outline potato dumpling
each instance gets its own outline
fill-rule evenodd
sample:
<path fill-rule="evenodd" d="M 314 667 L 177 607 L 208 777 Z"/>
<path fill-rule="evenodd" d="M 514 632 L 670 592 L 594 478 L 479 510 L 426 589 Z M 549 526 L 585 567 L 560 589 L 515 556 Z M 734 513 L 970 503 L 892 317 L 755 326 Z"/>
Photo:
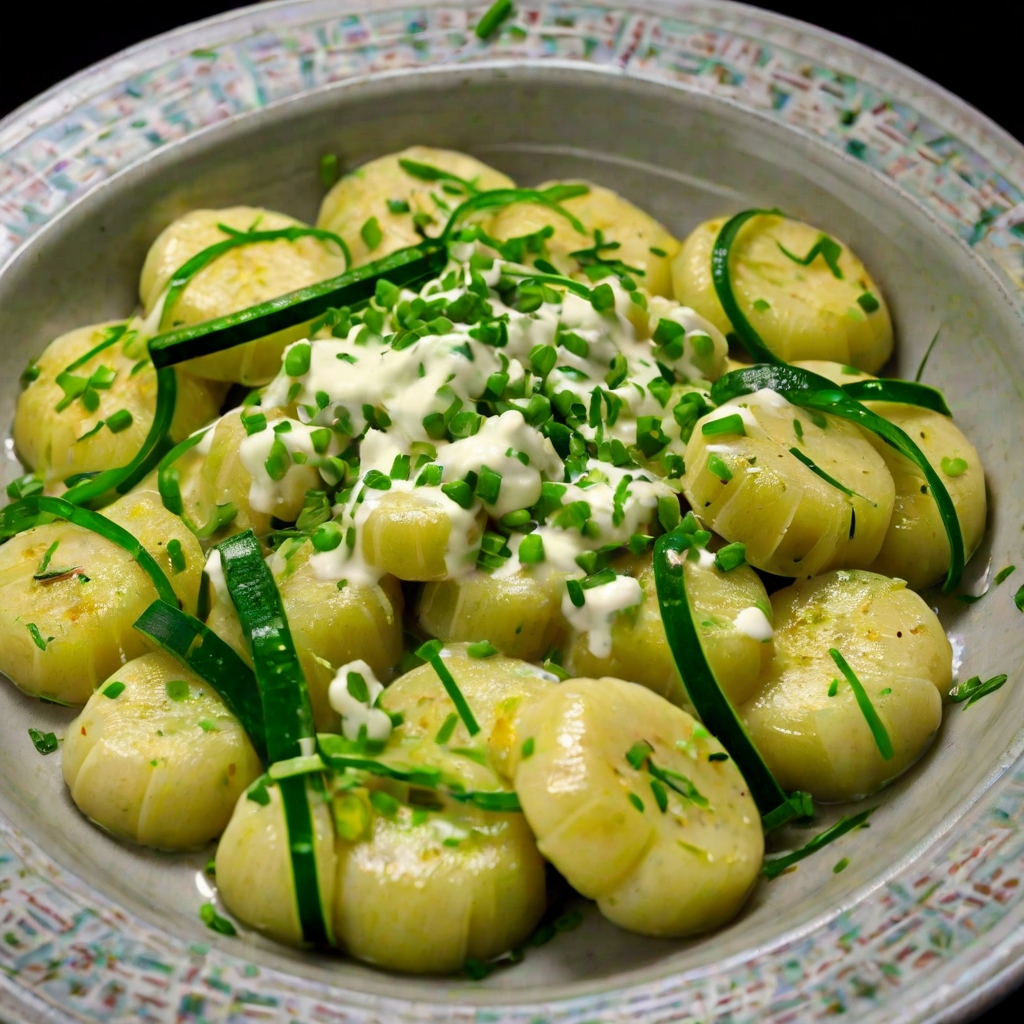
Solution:
<path fill-rule="evenodd" d="M 448 801 L 431 810 L 400 805 L 388 814 L 373 813 L 370 838 L 354 842 L 339 841 L 334 923 L 338 944 L 354 956 L 387 969 L 416 973 L 457 973 L 470 958 L 485 960 L 524 942 L 546 909 L 544 864 L 525 819 L 521 813 L 495 813 Z"/>
<path fill-rule="evenodd" d="M 523 814 L 485 811 L 435 792 L 370 779 L 371 794 L 364 835 L 339 840 L 335 924 L 339 944 L 358 957 L 391 969 L 422 973 L 457 972 L 468 958 L 486 959 L 520 944 L 529 934 L 545 910 L 544 864 Z M 386 690 L 380 702 L 390 713 L 404 716 L 380 759 L 399 765 L 427 765 L 441 770 L 444 782 L 471 791 L 508 791 L 510 763 L 520 744 L 515 725 L 522 710 L 553 686 L 552 679 L 532 665 L 506 657 L 472 658 L 462 644 L 445 649 L 443 657 L 479 724 L 481 732 L 471 738 L 463 722 L 448 721 L 456 710 L 432 666 L 425 665 L 402 676 Z M 335 806 L 350 814 L 360 793 L 335 796 Z"/>
<path fill-rule="evenodd" d="M 549 573 L 547 578 L 523 568 L 513 575 L 497 577 L 478 571 L 463 577 L 425 584 L 418 603 L 417 616 L 421 627 L 429 634 L 448 642 L 488 640 L 503 654 L 532 661 L 539 660 L 555 641 L 562 625 L 560 611 L 563 584 L 561 576 Z"/>
<path fill-rule="evenodd" d="M 356 266 L 380 259 L 400 249 L 419 244 L 423 240 L 413 220 L 417 215 L 427 235 L 436 236 L 445 225 L 451 213 L 467 196 L 461 187 L 451 182 L 425 180 L 411 174 L 400 165 L 401 160 L 427 165 L 467 181 L 480 191 L 515 187 L 510 178 L 466 154 L 423 146 L 415 146 L 372 160 L 342 177 L 323 199 L 316 225 L 340 235 L 347 243 Z M 374 218 L 379 230 L 379 240 L 371 247 L 375 232 L 362 230 Z"/>
<path fill-rule="evenodd" d="M 766 590 L 755 572 L 746 563 L 724 573 L 715 566 L 714 556 L 705 551 L 685 562 L 684 571 L 695 622 L 708 660 L 717 680 L 732 703 L 739 705 L 755 692 L 762 670 L 772 658 L 771 609 Z M 642 604 L 621 614 L 612 627 L 612 652 L 603 659 L 592 654 L 587 633 L 572 635 L 565 664 L 573 676 L 610 676 L 641 684 L 679 707 L 692 711 L 690 699 L 677 671 L 661 619 L 651 555 L 633 561 L 625 570 L 639 580 L 644 596 Z"/>
<path fill-rule="evenodd" d="M 244 730 L 211 687 L 169 655 L 155 651 L 128 662 L 102 684 L 67 730 L 61 767 L 72 798 L 83 814 L 116 836 L 161 850 L 196 849 L 222 834 L 240 794 L 262 771 L 261 764 Z"/>
<path fill-rule="evenodd" d="M 534 233 L 550 225 L 555 233 L 545 242 L 550 259 L 563 273 L 576 274 L 580 273 L 580 263 L 569 255 L 573 252 L 592 248 L 595 243 L 593 232 L 600 229 L 606 243 L 619 243 L 618 249 L 602 249 L 601 257 L 619 261 L 644 272 L 635 279 L 651 295 L 672 297 L 671 260 L 679 250 L 680 243 L 661 225 L 648 214 L 611 190 L 588 182 L 570 182 L 548 181 L 536 187 L 541 190 L 560 184 L 585 184 L 590 189 L 587 194 L 560 202 L 561 206 L 582 222 L 589 234 L 580 234 L 564 216 L 544 205 L 523 202 L 510 205 L 496 215 L 489 229 L 493 236 L 502 240 Z"/>
<path fill-rule="evenodd" d="M 308 236 L 292 241 L 283 239 L 242 245 L 228 250 L 198 271 L 182 291 L 172 309 L 163 311 L 162 328 L 198 323 L 241 310 L 346 272 L 346 259 L 335 243 Z M 193 210 L 166 226 L 150 248 L 141 274 L 139 292 L 147 317 L 162 298 L 175 272 L 196 254 L 230 237 L 217 226 L 222 224 L 239 231 L 268 231 L 304 225 L 287 215 L 256 207 L 240 206 L 230 208 Z M 249 343 L 183 363 L 183 368 L 203 378 L 254 385 L 268 382 L 279 371 L 282 352 L 288 343 L 308 336 L 308 324 L 301 324 Z"/>
<path fill-rule="evenodd" d="M 444 580 L 456 574 L 463 564 L 475 565 L 477 549 L 486 517 L 482 509 L 465 532 L 458 524 L 453 528 L 453 514 L 460 522 L 466 518 L 462 510 L 438 491 L 424 488 L 413 492 L 389 490 L 377 500 L 362 526 L 361 535 L 362 555 L 370 565 L 401 580 L 425 582 Z"/>
<path fill-rule="evenodd" d="M 126 661 L 144 654 L 148 648 L 142 634 L 133 629 L 134 622 L 158 595 L 152 581 L 125 550 L 91 531 L 61 521 L 29 529 L 0 547 L 0 670 L 26 692 L 73 705 L 84 705 L 99 682 L 106 679 Z M 204 558 L 198 543 L 181 520 L 163 508 L 158 494 L 152 491 L 134 491 L 104 509 L 102 514 L 137 537 L 162 568 L 185 611 L 195 613 Z M 176 573 L 166 550 L 168 541 L 179 540 L 186 568 Z M 67 570 L 62 576 L 36 581 L 45 560 L 45 573 Z"/>
<path fill-rule="evenodd" d="M 280 786 L 263 776 L 239 798 L 217 849 L 215 864 L 218 893 L 228 910 L 241 921 L 273 939 L 296 946 L 303 940 L 296 895 L 287 826 Z M 306 787 L 312 822 L 319 894 L 324 920 L 331 938 L 336 868 L 335 838 L 330 806 L 307 782 Z"/>
<path fill-rule="evenodd" d="M 723 752 L 721 745 L 689 715 L 643 687 L 619 679 L 569 679 L 523 709 L 518 730 L 528 745 L 515 770 L 515 790 L 543 854 L 583 896 L 596 899 L 602 914 L 621 927 L 650 936 L 682 936 L 712 929 L 733 918 L 757 880 L 763 854 L 763 835 L 759 813 L 736 766 L 730 759 L 708 759 Z"/>
<path fill-rule="evenodd" d="M 797 408 L 773 391 L 764 390 L 731 401 L 697 421 L 686 450 L 683 490 L 698 517 L 725 539 L 745 543 L 747 560 L 758 569 L 789 577 L 813 575 L 835 568 L 865 568 L 878 556 L 893 509 L 894 483 L 885 463 L 857 426 L 842 419 Z M 711 424 L 727 417 L 740 417 L 743 432 L 722 430 Z"/>
<path fill-rule="evenodd" d="M 832 251 L 829 244 L 807 266 L 801 263 L 826 235 L 811 225 L 777 215 L 764 214 L 751 219 L 741 229 L 733 245 L 729 267 L 738 306 L 774 354 L 788 362 L 801 359 L 828 359 L 874 373 L 887 361 L 893 350 L 892 324 L 885 300 L 861 261 L 845 244 L 833 239 L 830 243 L 837 247 L 833 268 L 826 256 Z M 675 298 L 707 318 L 726 334 L 733 329 L 717 295 L 712 278 L 711 258 L 715 240 L 727 218 L 718 218 L 699 225 L 686 239 L 671 266 Z"/>
<path fill-rule="evenodd" d="M 341 589 L 334 579 L 319 579 L 311 562 L 312 544 L 285 542 L 272 565 L 294 643 L 307 684 L 317 727 L 323 731 L 337 728 L 338 718 L 328 702 L 328 689 L 337 667 L 362 658 L 380 679 L 388 680 L 402 653 L 402 592 L 396 580 L 385 576 L 378 585 L 351 579 Z M 213 602 L 207 624 L 248 662 L 252 660 L 235 609 L 229 598 L 218 596 Z"/>
<path fill-rule="evenodd" d="M 921 590 L 939 581 L 948 569 L 950 552 L 948 539 L 936 503 L 919 468 L 875 435 L 864 432 L 886 463 L 895 484 L 894 509 L 879 555 L 869 567 L 873 571 L 905 580 L 912 589 Z M 970 557 L 981 542 L 985 528 L 987 509 L 984 469 L 977 451 L 950 417 L 920 407 L 888 402 L 864 402 L 869 409 L 905 431 L 922 451 L 942 480 L 954 504 L 962 532 L 966 556 Z M 848 369 L 830 362 L 805 361 L 799 365 L 841 384 L 868 378 L 865 374 L 850 375 Z"/>
<path fill-rule="evenodd" d="M 872 793 L 907 769 L 925 750 L 941 723 L 942 699 L 952 683 L 952 648 L 935 614 L 904 582 L 864 571 L 839 571 L 809 580 L 801 580 L 773 595 L 776 652 L 758 693 L 739 710 L 751 737 L 784 790 L 805 790 L 821 801 L 851 801 Z M 854 692 L 828 651 L 837 649 L 855 673 L 891 740 L 894 756 L 884 761 Z"/>
<path fill-rule="evenodd" d="M 79 328 L 54 339 L 34 364 L 35 378 L 18 397 L 13 429 L 16 448 L 23 463 L 50 484 L 80 473 L 99 471 L 128 464 L 141 447 L 154 418 L 157 389 L 156 371 L 148 360 L 145 345 L 134 328 L 120 335 L 116 341 L 70 372 L 80 383 L 91 380 L 94 384 L 61 408 L 69 393 L 56 380 L 67 368 L 123 328 L 123 320 Z M 177 442 L 216 416 L 226 388 L 180 371 L 176 372 L 178 396 L 170 435 Z"/>

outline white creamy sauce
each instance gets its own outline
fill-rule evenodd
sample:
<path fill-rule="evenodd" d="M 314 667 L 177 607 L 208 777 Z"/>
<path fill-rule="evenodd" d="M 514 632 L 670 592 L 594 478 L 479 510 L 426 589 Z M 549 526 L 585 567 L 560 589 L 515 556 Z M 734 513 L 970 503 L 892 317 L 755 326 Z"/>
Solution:
<path fill-rule="evenodd" d="M 760 607 L 752 606 L 743 609 L 737 614 L 734 620 L 734 625 L 737 631 L 750 638 L 760 642 L 767 642 L 773 639 L 774 633 L 772 625 L 764 611 Z"/>
<path fill-rule="evenodd" d="M 223 601 L 230 602 L 230 598 L 225 578 L 219 550 L 213 548 L 208 554 L 204 570 L 210 581 L 218 598 Z"/>
<path fill-rule="evenodd" d="M 618 575 L 613 581 L 584 591 L 585 601 L 581 607 L 575 607 L 567 592 L 562 600 L 562 614 L 574 629 L 587 635 L 588 648 L 595 657 L 605 658 L 610 655 L 612 648 L 611 628 L 618 614 L 641 603 L 643 599 L 643 591 L 638 581 L 632 577 Z"/>
<path fill-rule="evenodd" d="M 332 709 L 341 716 L 343 735 L 350 740 L 356 740 L 365 727 L 365 738 L 376 741 L 386 741 L 392 732 L 392 722 L 386 712 L 374 706 L 384 688 L 369 665 L 360 658 L 340 667 L 328 688 L 328 701 Z M 356 699 L 350 691 L 348 677 L 350 673 L 359 674 L 366 684 L 368 699 L 364 701 Z"/>

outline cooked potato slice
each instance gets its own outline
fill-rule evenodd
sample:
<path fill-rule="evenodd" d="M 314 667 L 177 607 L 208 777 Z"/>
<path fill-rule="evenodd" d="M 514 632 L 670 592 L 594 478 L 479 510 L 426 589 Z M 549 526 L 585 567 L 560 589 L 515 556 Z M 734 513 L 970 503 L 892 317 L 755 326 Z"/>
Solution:
<path fill-rule="evenodd" d="M 939 581 L 949 567 L 949 542 L 934 498 L 929 492 L 925 478 L 916 466 L 875 435 L 864 432 L 886 463 L 895 484 L 894 508 L 881 550 L 869 568 L 876 572 L 905 580 L 912 589 L 921 590 Z M 888 402 L 864 402 L 868 408 L 905 431 L 923 452 L 944 483 L 956 510 L 963 537 L 966 556 L 970 557 L 983 539 L 987 514 L 987 502 L 983 467 L 978 453 L 952 419 L 924 408 Z M 850 375 L 848 369 L 831 362 L 805 361 L 797 364 L 841 384 L 868 378 L 866 374 Z"/>
<path fill-rule="evenodd" d="M 565 200 L 560 204 L 584 225 L 589 234 L 580 234 L 564 216 L 544 205 L 523 202 L 508 206 L 497 214 L 489 230 L 493 237 L 503 240 L 534 233 L 550 225 L 555 232 L 546 242 L 549 258 L 563 273 L 579 274 L 582 266 L 570 254 L 579 250 L 590 249 L 595 245 L 594 230 L 600 230 L 606 243 L 618 243 L 618 248 L 601 250 L 604 259 L 618 260 L 644 273 L 636 276 L 637 283 L 653 295 L 672 297 L 671 260 L 679 250 L 680 243 L 661 225 L 649 215 L 613 191 L 588 182 L 566 182 L 548 181 L 536 187 L 541 190 L 560 184 L 586 184 L 590 191 L 585 195 Z"/>
<path fill-rule="evenodd" d="M 156 371 L 147 359 L 145 345 L 134 328 L 120 335 L 122 320 L 76 329 L 53 340 L 35 363 L 36 377 L 18 397 L 13 428 L 16 450 L 26 466 L 40 474 L 47 483 L 55 483 L 76 474 L 103 470 L 128 464 L 141 447 L 154 418 L 157 390 Z M 226 390 L 223 386 L 177 371 L 177 401 L 170 434 L 176 442 L 215 417 Z M 57 379 L 70 366 L 114 334 L 118 339 L 71 372 L 71 376 L 82 381 L 92 380 L 96 385 L 70 402 Z M 106 424 L 112 419 L 114 430 Z"/>
<path fill-rule="evenodd" d="M 57 522 L 27 530 L 0 547 L 0 670 L 26 692 L 74 705 L 84 705 L 99 682 L 111 676 L 125 661 L 145 654 L 148 645 L 132 625 L 158 594 L 148 576 L 124 549 L 81 527 Z M 102 510 L 104 515 L 136 536 L 163 569 L 185 611 L 195 613 L 204 558 L 197 541 L 181 520 L 164 509 L 154 491 L 135 491 Z M 186 568 L 176 574 L 165 547 L 172 538 L 180 542 Z M 46 572 L 67 569 L 66 575 L 45 580 L 34 580 L 49 550 Z"/>
<path fill-rule="evenodd" d="M 489 640 L 502 654 L 527 660 L 539 660 L 556 639 L 562 626 L 560 608 L 563 585 L 561 577 L 555 574 L 542 575 L 523 569 L 512 575 L 499 577 L 476 572 L 463 577 L 425 584 L 417 608 L 417 616 L 421 626 L 426 632 L 447 642 Z"/>
<path fill-rule="evenodd" d="M 239 798 L 217 849 L 215 865 L 219 895 L 230 912 L 243 922 L 275 940 L 296 946 L 303 941 L 296 897 L 288 831 L 280 788 L 264 777 Z M 327 929 L 331 930 L 337 860 L 334 831 L 329 804 L 320 795 L 310 792 L 307 785 L 313 828 L 319 894 Z"/>
<path fill-rule="evenodd" d="M 328 702 L 328 689 L 337 667 L 362 658 L 383 681 L 389 679 L 403 651 L 402 624 L 403 596 L 395 578 L 385 576 L 378 585 L 352 579 L 339 589 L 336 580 L 319 578 L 309 557 L 313 554 L 310 542 L 295 544 L 287 541 L 271 564 L 307 684 L 318 729 L 328 731 L 337 728 L 338 718 Z M 234 607 L 226 596 L 217 596 L 213 601 L 207 624 L 247 661 L 252 661 Z"/>
<path fill-rule="evenodd" d="M 734 917 L 755 883 L 764 851 L 760 816 L 733 761 L 708 759 L 723 749 L 692 717 L 643 687 L 614 679 L 571 679 L 522 709 L 518 733 L 534 743 L 531 755 L 521 757 L 515 772 L 516 791 L 541 851 L 581 894 L 596 899 L 601 912 L 620 927 L 647 935 L 682 936 L 714 928 Z"/>
<path fill-rule="evenodd" d="M 479 190 L 515 187 L 511 179 L 467 154 L 421 146 L 414 147 L 370 161 L 342 177 L 323 199 L 317 221 L 318 226 L 340 235 L 348 244 L 356 266 L 382 258 L 399 249 L 417 245 L 422 239 L 414 223 L 415 214 L 423 221 L 425 233 L 432 236 L 439 234 L 450 214 L 466 197 L 465 191 L 448 181 L 455 194 L 446 191 L 444 181 L 428 181 L 409 173 L 399 162 L 404 160 L 426 165 L 470 182 Z M 380 235 L 376 245 L 370 246 L 375 234 L 362 228 L 375 218 Z"/>
<path fill-rule="evenodd" d="M 885 300 L 859 258 L 845 244 L 832 240 L 838 248 L 834 261 L 839 277 L 822 254 L 805 266 L 801 262 L 825 236 L 814 226 L 776 215 L 760 215 L 744 224 L 732 248 L 730 266 L 733 290 L 741 310 L 772 351 L 783 360 L 828 359 L 875 373 L 888 359 L 893 349 L 892 324 Z M 712 278 L 711 259 L 715 239 L 727 218 L 720 218 L 702 223 L 687 237 L 671 267 L 675 298 L 713 322 L 724 334 L 733 329 L 719 301 Z"/>
<path fill-rule="evenodd" d="M 687 589 L 694 611 L 694 618 L 709 664 L 730 701 L 737 705 L 748 699 L 756 689 L 761 673 L 772 657 L 770 604 L 763 584 L 748 564 L 723 572 L 716 567 L 713 556 L 704 551 L 701 558 L 687 559 L 684 567 Z M 644 685 L 677 706 L 692 711 L 687 692 L 681 681 L 662 624 L 650 554 L 628 566 L 628 571 L 639 580 L 645 598 L 639 606 L 621 614 L 612 627 L 612 652 L 606 657 L 598 657 L 590 650 L 588 633 L 572 635 L 565 666 L 574 676 L 611 676 Z"/>
<path fill-rule="evenodd" d="M 334 243 L 307 236 L 291 241 L 283 239 L 249 244 L 230 249 L 199 270 L 186 286 L 172 309 L 162 316 L 165 327 L 194 324 L 235 312 L 345 272 L 346 259 Z M 289 216 L 260 208 L 240 206 L 223 209 L 202 209 L 189 212 L 168 225 L 150 247 L 140 279 L 139 292 L 147 317 L 162 299 L 175 272 L 193 256 L 230 237 L 217 226 L 221 224 L 239 231 L 268 231 L 303 225 Z M 257 385 L 268 381 L 279 371 L 282 351 L 292 341 L 308 336 L 308 324 L 302 324 L 251 342 L 182 364 L 188 371 L 204 378 Z"/>
<path fill-rule="evenodd" d="M 100 686 L 66 732 L 62 763 L 64 777 L 77 807 L 97 824 L 121 838 L 165 850 L 194 849 L 202 846 L 222 833 L 240 794 L 261 772 L 260 762 L 244 730 L 211 687 L 167 654 L 156 651 L 131 660 Z"/>
<path fill-rule="evenodd" d="M 726 540 L 744 542 L 748 561 L 757 568 L 783 576 L 808 576 L 839 567 L 863 568 L 871 564 L 881 548 L 893 509 L 894 483 L 885 463 L 856 425 L 829 415 L 823 416 L 797 408 L 773 391 L 764 390 L 729 402 L 697 421 L 686 450 L 683 490 L 697 515 Z M 728 416 L 741 418 L 744 431 L 705 435 L 705 427 Z"/>
<path fill-rule="evenodd" d="M 838 571 L 813 579 L 800 581 L 772 595 L 776 653 L 759 692 L 739 710 L 752 738 L 783 788 L 806 791 L 822 801 L 853 800 L 872 793 L 907 769 L 924 751 L 941 723 L 941 703 L 952 682 L 952 651 L 935 613 L 901 581 L 862 571 Z M 854 671 L 891 740 L 895 756 L 884 761 L 855 693 L 828 652 L 836 648 Z"/>

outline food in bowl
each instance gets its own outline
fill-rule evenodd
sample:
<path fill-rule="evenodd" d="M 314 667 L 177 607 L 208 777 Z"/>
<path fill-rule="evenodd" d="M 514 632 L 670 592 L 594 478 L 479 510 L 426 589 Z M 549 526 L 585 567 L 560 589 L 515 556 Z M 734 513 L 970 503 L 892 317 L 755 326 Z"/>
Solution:
<path fill-rule="evenodd" d="M 418 973 L 475 972 L 521 949 L 548 910 L 549 866 L 618 926 L 648 936 L 686 937 L 722 926 L 738 913 L 759 879 L 864 822 L 866 810 L 844 819 L 793 857 L 764 860 L 764 834 L 827 803 L 864 799 L 909 769 L 937 735 L 952 682 L 952 650 L 939 621 L 918 590 L 954 586 L 985 531 L 986 499 L 982 464 L 934 388 L 875 376 L 893 353 L 893 327 L 880 286 L 842 241 L 771 209 L 702 223 L 681 243 L 644 211 L 599 184 L 561 180 L 526 189 L 466 154 L 417 146 L 358 167 L 327 192 L 316 227 L 252 206 L 192 211 L 165 227 L 144 261 L 137 315 L 63 334 L 28 367 L 13 430 L 26 469 L 2 514 L 0 667 L 24 692 L 82 709 L 63 738 L 63 776 L 80 811 L 119 839 L 167 850 L 192 850 L 219 838 L 214 870 L 221 902 L 236 919 L 282 942 L 335 947 L 383 968 Z M 223 932 L 235 929 L 208 904 L 204 917 Z"/>

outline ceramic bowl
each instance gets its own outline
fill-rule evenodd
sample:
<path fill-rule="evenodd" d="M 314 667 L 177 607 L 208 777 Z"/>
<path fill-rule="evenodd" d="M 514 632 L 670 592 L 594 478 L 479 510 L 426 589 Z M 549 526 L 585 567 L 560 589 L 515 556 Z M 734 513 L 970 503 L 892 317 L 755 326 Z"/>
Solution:
<path fill-rule="evenodd" d="M 62 330 L 130 312 L 145 248 L 170 218 L 200 205 L 263 204 L 312 221 L 322 192 L 316 171 L 320 155 L 335 152 L 346 167 L 416 142 L 470 151 L 527 184 L 553 176 L 584 176 L 624 192 L 682 236 L 703 218 L 751 205 L 777 205 L 851 243 L 883 286 L 898 330 L 897 373 L 912 376 L 935 332 L 941 331 L 923 379 L 944 389 L 958 420 L 984 456 L 992 515 L 985 545 L 969 566 L 966 590 L 991 594 L 971 605 L 933 598 L 954 643 L 960 676 L 1010 674 L 1007 686 L 973 707 L 949 707 L 939 740 L 915 769 L 879 797 L 870 827 L 758 890 L 732 926 L 694 942 L 667 942 L 628 936 L 587 910 L 584 924 L 483 981 L 394 977 L 344 959 L 294 953 L 251 935 L 217 938 L 198 921 L 207 853 L 172 858 L 119 845 L 82 819 L 64 791 L 57 759 L 36 755 L 26 728 L 64 728 L 69 714 L 0 688 L 0 1012 L 7 1020 L 427 1022 L 813 1021 L 844 1013 L 856 1021 L 958 1019 L 978 1010 L 1018 979 L 1024 942 L 1024 768 L 1022 762 L 1024 622 L 1012 599 L 1021 575 L 994 587 L 991 571 L 1024 558 L 1024 490 L 1019 425 L 1024 419 L 1024 150 L 974 110 L 886 58 L 809 26 L 726 2 L 522 0 L 498 37 L 484 44 L 470 31 L 486 6 L 458 0 L 288 0 L 235 13 L 144 43 L 58 86 L 0 123 L 0 329 L 7 371 L 0 382 L 0 421 L 10 423 L 22 365 Z M 20 472 L 8 439 L 2 483 Z"/>

